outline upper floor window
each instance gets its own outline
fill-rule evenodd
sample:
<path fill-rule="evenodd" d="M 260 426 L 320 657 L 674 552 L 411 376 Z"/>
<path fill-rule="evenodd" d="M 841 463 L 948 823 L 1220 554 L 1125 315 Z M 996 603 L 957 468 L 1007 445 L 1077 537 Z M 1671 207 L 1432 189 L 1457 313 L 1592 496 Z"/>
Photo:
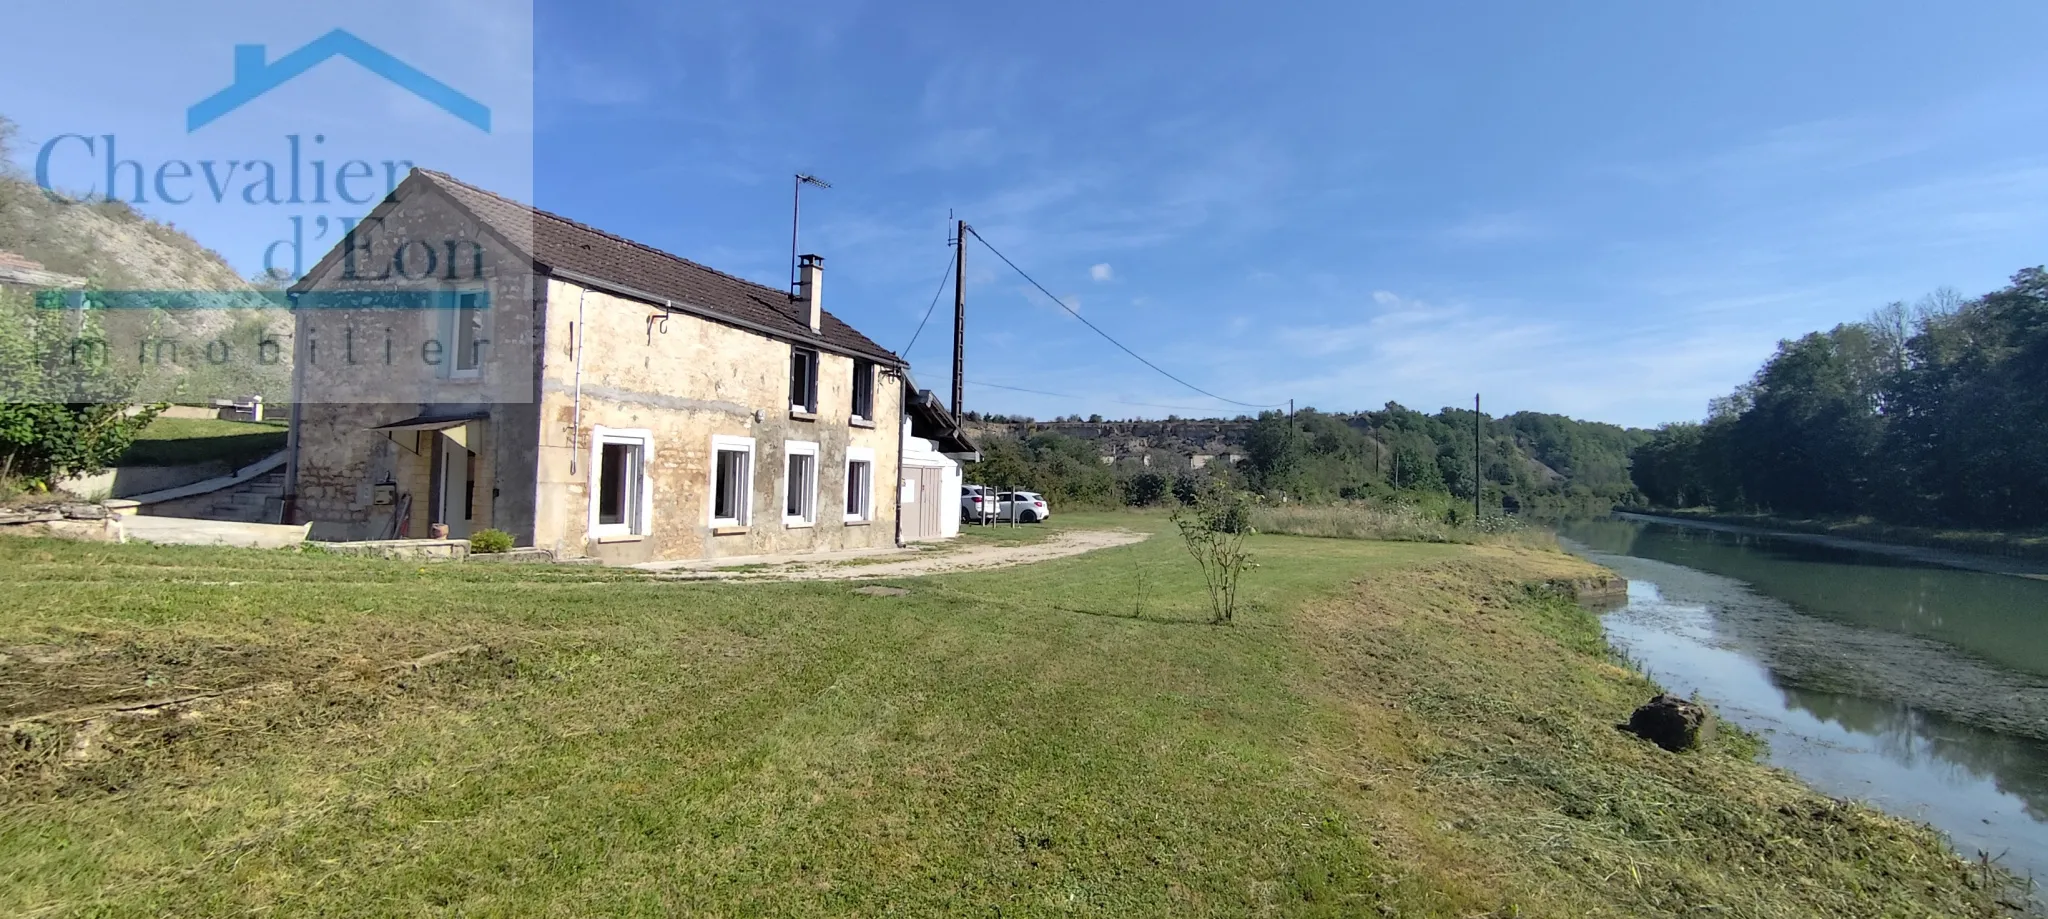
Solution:
<path fill-rule="evenodd" d="M 875 366 L 873 362 L 855 358 L 853 366 L 851 412 L 852 417 L 859 420 L 874 421 L 874 388 Z"/>
<path fill-rule="evenodd" d="M 485 352 L 490 344 L 486 330 L 488 298 L 486 294 L 478 292 L 458 292 L 445 309 L 436 310 L 438 322 L 433 341 L 421 351 L 425 360 L 434 365 L 439 376 L 459 379 L 480 377 Z"/>
<path fill-rule="evenodd" d="M 792 412 L 816 413 L 819 355 L 815 350 L 792 347 L 790 377 L 790 403 Z"/>
<path fill-rule="evenodd" d="M 459 375 L 474 375 L 480 371 L 483 348 L 489 343 L 484 337 L 484 320 L 483 297 L 475 293 L 458 294 L 453 340 L 454 356 L 454 372 Z"/>

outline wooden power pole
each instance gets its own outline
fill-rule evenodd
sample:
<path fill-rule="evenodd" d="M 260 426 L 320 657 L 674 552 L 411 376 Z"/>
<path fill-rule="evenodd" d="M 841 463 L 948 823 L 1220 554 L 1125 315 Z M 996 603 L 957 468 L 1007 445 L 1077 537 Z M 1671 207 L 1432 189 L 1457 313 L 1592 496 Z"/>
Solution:
<path fill-rule="evenodd" d="M 1474 505 L 1473 522 L 1476 529 L 1480 518 L 1481 498 L 1483 483 L 1481 477 L 1481 434 L 1480 395 L 1475 392 L 1474 449 Z"/>
<path fill-rule="evenodd" d="M 952 410 L 956 423 L 964 418 L 964 328 L 965 317 L 964 304 L 965 235 L 968 230 L 965 220 L 958 220 L 956 226 L 956 257 L 954 275 L 955 283 L 954 350 L 951 398 Z"/>

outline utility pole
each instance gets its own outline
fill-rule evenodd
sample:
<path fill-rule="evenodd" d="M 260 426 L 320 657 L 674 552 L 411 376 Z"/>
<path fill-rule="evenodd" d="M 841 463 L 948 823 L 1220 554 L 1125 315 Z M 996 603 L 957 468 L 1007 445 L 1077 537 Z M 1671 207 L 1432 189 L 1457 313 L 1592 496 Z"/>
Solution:
<path fill-rule="evenodd" d="M 964 393 L 964 334 L 965 312 L 964 306 L 965 238 L 968 228 L 964 220 L 957 220 L 955 241 L 956 255 L 954 275 L 955 283 L 954 352 L 952 386 L 952 411 L 957 424 L 963 417 Z"/>
<path fill-rule="evenodd" d="M 1474 509 L 1473 518 L 1474 526 L 1477 527 L 1481 511 L 1481 496 L 1483 489 L 1481 474 L 1481 457 L 1480 453 L 1481 433 L 1480 394 L 1475 393 L 1474 444 Z"/>

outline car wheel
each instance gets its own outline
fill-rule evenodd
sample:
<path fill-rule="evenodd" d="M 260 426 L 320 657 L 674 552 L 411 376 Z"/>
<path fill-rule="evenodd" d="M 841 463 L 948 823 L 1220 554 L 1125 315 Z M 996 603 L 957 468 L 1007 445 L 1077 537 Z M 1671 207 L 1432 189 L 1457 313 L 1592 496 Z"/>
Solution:
<path fill-rule="evenodd" d="M 1040 519 L 1039 515 L 1034 512 L 1026 511 L 1021 519 L 1025 523 L 1037 523 Z"/>

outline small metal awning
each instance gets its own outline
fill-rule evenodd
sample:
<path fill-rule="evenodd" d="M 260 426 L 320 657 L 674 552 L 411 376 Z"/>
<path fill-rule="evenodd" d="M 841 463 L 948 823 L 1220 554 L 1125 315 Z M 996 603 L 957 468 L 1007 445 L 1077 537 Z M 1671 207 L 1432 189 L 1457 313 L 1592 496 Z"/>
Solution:
<path fill-rule="evenodd" d="M 444 430 L 461 426 L 473 421 L 488 419 L 488 412 L 478 412 L 459 416 L 421 416 L 406 420 L 378 426 L 371 430 L 388 432 L 403 431 L 433 431 Z"/>
<path fill-rule="evenodd" d="M 956 459 L 966 459 L 969 453 L 978 460 L 978 450 L 961 428 L 958 422 L 930 389 L 914 392 L 907 410 L 911 420 L 912 434 L 932 441 L 938 452 Z"/>

